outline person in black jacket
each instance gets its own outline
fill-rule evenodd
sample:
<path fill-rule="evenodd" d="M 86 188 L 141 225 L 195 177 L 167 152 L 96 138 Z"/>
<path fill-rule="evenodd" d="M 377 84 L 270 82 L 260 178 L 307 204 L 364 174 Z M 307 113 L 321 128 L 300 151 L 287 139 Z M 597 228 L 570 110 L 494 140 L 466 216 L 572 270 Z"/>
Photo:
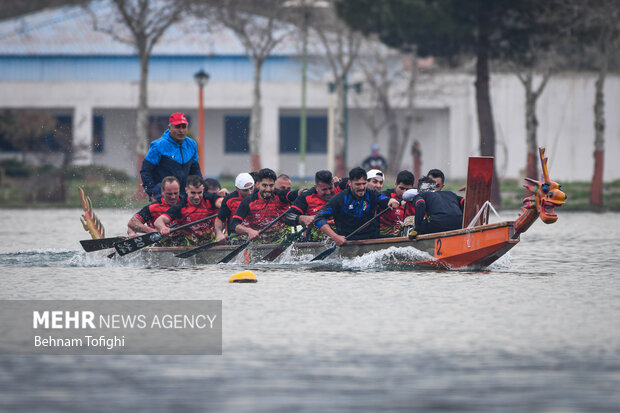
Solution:
<path fill-rule="evenodd" d="M 314 222 L 321 231 L 333 239 L 337 245 L 341 245 L 346 241 L 345 237 L 373 218 L 378 207 L 382 209 L 399 207 L 400 203 L 395 199 L 391 199 L 374 190 L 367 190 L 367 175 L 363 168 L 356 167 L 349 172 L 349 187 L 331 198 L 321 209 L 315 217 Z M 351 238 L 357 240 L 364 239 L 379 238 L 379 225 L 370 225 Z M 332 216 L 335 221 L 337 232 L 333 230 L 327 222 Z"/>
<path fill-rule="evenodd" d="M 418 194 L 413 200 L 415 208 L 415 229 L 418 234 L 426 234 L 460 229 L 462 227 L 464 198 L 461 197 L 450 191 L 435 191 L 436 181 L 429 177 L 423 177 L 418 180 Z"/>

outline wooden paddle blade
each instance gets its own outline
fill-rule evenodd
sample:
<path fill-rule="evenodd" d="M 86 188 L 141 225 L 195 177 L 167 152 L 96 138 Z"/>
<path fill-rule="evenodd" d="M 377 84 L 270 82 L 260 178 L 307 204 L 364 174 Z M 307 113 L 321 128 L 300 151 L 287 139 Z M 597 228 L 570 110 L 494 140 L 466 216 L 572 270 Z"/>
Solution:
<path fill-rule="evenodd" d="M 153 244 L 157 242 L 162 239 L 162 234 L 158 232 L 154 232 L 152 233 L 146 234 L 136 237 L 127 239 L 117 243 L 113 245 L 119 255 L 123 256 Z"/>
<path fill-rule="evenodd" d="M 312 259 L 311 261 L 318 261 L 323 260 L 333 253 L 336 250 L 337 246 L 337 245 L 335 245 L 324 251 Z"/>
<path fill-rule="evenodd" d="M 466 228 L 470 223 L 482 207 L 486 201 L 490 200 L 491 194 L 491 188 L 493 173 L 493 157 L 470 157 L 468 166 L 467 187 L 465 197 L 465 204 L 463 212 L 463 222 L 462 227 Z M 488 211 L 480 216 L 474 225 L 480 225 L 488 223 Z"/>
<path fill-rule="evenodd" d="M 262 261 L 273 261 L 298 239 L 306 229 L 305 228 L 297 232 L 289 235 L 276 247 L 266 255 L 262 259 Z"/>
<path fill-rule="evenodd" d="M 218 264 L 221 263 L 227 263 L 231 261 L 234 258 L 250 244 L 251 240 L 248 240 L 242 244 L 234 250 L 219 261 Z"/>
<path fill-rule="evenodd" d="M 122 241 L 126 239 L 126 237 L 113 237 L 109 238 L 91 239 L 83 240 L 79 240 L 85 252 L 91 252 L 110 248 L 114 247 L 114 244 Z"/>
<path fill-rule="evenodd" d="M 218 240 L 213 242 L 197 247 L 185 252 L 178 254 L 175 255 L 175 257 L 180 258 L 188 258 L 193 256 L 206 250 L 219 244 Z"/>

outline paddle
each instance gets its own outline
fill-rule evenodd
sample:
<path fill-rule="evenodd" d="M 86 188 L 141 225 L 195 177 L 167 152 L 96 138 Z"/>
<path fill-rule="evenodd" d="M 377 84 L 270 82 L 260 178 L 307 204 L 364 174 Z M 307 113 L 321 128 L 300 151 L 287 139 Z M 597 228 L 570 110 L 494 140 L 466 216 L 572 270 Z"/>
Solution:
<path fill-rule="evenodd" d="M 159 232 L 154 232 L 131 238 L 129 238 L 113 245 L 120 256 L 123 256 L 153 244 L 162 239 L 163 235 Z M 177 227 L 170 229 L 170 233 L 183 229 L 214 218 L 219 214 L 215 214 Z"/>
<path fill-rule="evenodd" d="M 362 230 L 366 228 L 377 219 L 391 208 L 388 207 L 379 213 L 375 215 L 372 219 L 368 221 L 355 230 L 345 237 L 345 240 L 349 241 L 351 237 Z M 321 253 L 314 257 L 311 261 L 319 261 L 324 259 L 333 253 L 337 247 L 336 243 L 334 245 Z"/>
<path fill-rule="evenodd" d="M 294 233 L 290 234 L 277 246 L 266 255 L 262 259 L 262 261 L 273 261 L 302 235 L 303 232 L 306 231 L 306 228 L 302 228 L 302 229 Z"/>
<path fill-rule="evenodd" d="M 220 244 L 220 241 L 215 241 L 199 246 L 188 251 L 175 255 L 175 257 L 182 258 L 188 258 L 193 256 L 199 253 L 217 245 Z M 232 237 L 229 239 L 234 239 L 237 237 Z"/>
<path fill-rule="evenodd" d="M 120 237 L 103 238 L 95 239 L 79 240 L 85 252 L 91 252 L 111 248 L 115 245 L 112 244 L 122 241 L 128 237 L 118 236 Z"/>
<path fill-rule="evenodd" d="M 248 240 L 234 250 L 219 261 L 218 263 L 227 263 L 234 258 L 251 243 L 252 240 Z M 259 235 L 263 233 L 267 230 L 286 215 L 291 209 L 287 209 L 287 210 L 277 217 L 272 221 L 265 227 L 259 231 Z"/>

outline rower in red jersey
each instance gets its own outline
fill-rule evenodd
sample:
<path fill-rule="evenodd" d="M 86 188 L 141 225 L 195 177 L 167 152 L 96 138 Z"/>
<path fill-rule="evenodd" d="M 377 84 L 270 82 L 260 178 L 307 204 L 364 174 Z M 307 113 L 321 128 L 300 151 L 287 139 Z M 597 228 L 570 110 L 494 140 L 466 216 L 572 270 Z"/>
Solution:
<path fill-rule="evenodd" d="M 251 195 L 254 189 L 254 180 L 249 173 L 240 173 L 235 180 L 235 184 L 236 190 L 225 197 L 223 201 L 217 217 L 214 224 L 216 233 L 216 240 L 220 242 L 226 239 L 225 228 L 227 233 L 231 233 L 230 225 L 232 218 L 236 212 L 239 205 L 244 199 Z"/>
<path fill-rule="evenodd" d="M 404 170 L 397 174 L 397 176 L 394 188 L 383 191 L 382 194 L 390 198 L 396 199 L 397 201 L 401 202 L 401 206 L 386 212 L 380 218 L 380 233 L 383 235 L 399 236 L 401 232 L 402 226 L 407 213 L 412 213 L 406 210 L 405 202 L 403 202 L 403 194 L 408 190 L 413 188 L 414 180 L 414 175 L 410 171 Z"/>
<path fill-rule="evenodd" d="M 223 198 L 215 193 L 205 193 L 205 189 L 202 178 L 196 175 L 188 176 L 186 189 L 187 197 L 169 209 L 158 218 L 155 222 L 155 228 L 160 231 L 162 235 L 169 235 L 170 229 L 167 225 L 174 221 L 181 225 L 193 222 L 211 215 L 217 214 L 222 202 Z M 186 245 L 203 243 L 214 239 L 214 230 L 213 223 L 215 218 L 202 222 L 190 227 L 183 232 L 185 239 L 183 243 Z"/>
<path fill-rule="evenodd" d="M 257 185 L 258 189 L 240 203 L 234 215 L 229 227 L 233 232 L 246 235 L 251 239 L 255 239 L 259 237 L 259 231 L 284 212 L 290 208 L 290 204 L 297 198 L 298 191 L 281 191 L 274 188 L 275 182 L 277 177 L 274 171 L 268 168 L 264 168 L 259 171 L 257 177 Z M 284 226 L 284 222 L 274 224 L 270 229 L 262 235 L 262 239 L 267 242 L 273 242 L 281 238 L 285 235 Z"/>
<path fill-rule="evenodd" d="M 305 241 L 314 241 L 323 238 L 322 234 L 313 223 L 314 217 L 319 211 L 335 194 L 332 173 L 326 170 L 320 170 L 315 175 L 315 184 L 313 188 L 300 194 L 292 205 L 291 209 L 285 216 L 285 223 L 290 226 L 302 225 L 310 230 L 305 235 Z"/>
<path fill-rule="evenodd" d="M 180 188 L 179 180 L 173 176 L 166 176 L 161 183 L 161 199 L 144 207 L 133 216 L 128 223 L 128 235 L 133 237 L 139 235 L 136 233 L 144 233 L 157 232 L 154 226 L 154 222 L 160 215 L 179 202 Z"/>

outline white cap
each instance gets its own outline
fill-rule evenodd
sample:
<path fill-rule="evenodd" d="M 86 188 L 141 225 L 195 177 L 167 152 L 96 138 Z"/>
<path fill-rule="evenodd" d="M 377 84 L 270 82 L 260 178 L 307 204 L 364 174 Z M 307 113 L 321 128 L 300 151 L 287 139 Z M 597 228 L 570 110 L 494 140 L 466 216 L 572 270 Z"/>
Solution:
<path fill-rule="evenodd" d="M 404 192 L 402 196 L 403 200 L 408 201 L 413 201 L 413 200 L 417 194 L 418 196 L 418 190 L 414 188 L 413 188 Z"/>
<path fill-rule="evenodd" d="M 380 170 L 376 169 L 372 169 L 367 172 L 367 180 L 374 178 L 380 179 L 382 181 L 384 180 L 384 176 L 382 172 Z"/>
<path fill-rule="evenodd" d="M 248 173 L 241 173 L 236 177 L 235 181 L 235 185 L 237 188 L 242 190 L 252 188 L 254 185 L 254 180 L 250 174 Z"/>

